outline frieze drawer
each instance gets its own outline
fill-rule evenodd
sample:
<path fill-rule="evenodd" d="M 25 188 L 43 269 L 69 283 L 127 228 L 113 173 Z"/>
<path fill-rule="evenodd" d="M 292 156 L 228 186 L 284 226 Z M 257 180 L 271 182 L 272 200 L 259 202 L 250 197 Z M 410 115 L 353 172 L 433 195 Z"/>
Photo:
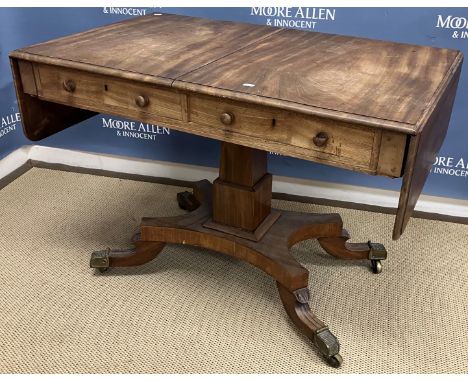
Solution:
<path fill-rule="evenodd" d="M 35 63 L 33 69 L 37 94 L 39 98 L 54 102 L 65 104 L 70 106 L 118 115 L 123 113 L 136 119 L 144 114 L 179 120 L 183 119 L 180 94 L 169 88 L 164 88 L 151 84 L 139 83 L 113 77 L 93 74 L 83 71 L 55 66 Z M 24 90 L 30 93 L 34 93 L 30 86 Z"/>
<path fill-rule="evenodd" d="M 376 173 L 381 169 L 378 165 L 381 143 L 387 146 L 384 151 L 396 149 L 397 153 L 393 155 L 385 154 L 393 162 L 380 171 L 383 175 L 394 176 L 400 176 L 404 152 L 405 134 L 395 138 L 391 133 L 390 139 L 379 129 L 294 113 L 272 108 L 248 105 L 238 102 L 206 96 L 193 95 L 189 97 L 189 122 L 204 125 L 223 130 L 226 135 L 245 135 L 262 141 L 277 142 L 277 151 L 281 152 L 283 146 L 290 153 L 292 148 L 296 150 L 299 157 L 325 163 L 329 163 L 347 168 L 363 170 L 370 173 Z M 384 134 L 386 139 L 381 140 Z"/>
<path fill-rule="evenodd" d="M 254 105 L 205 95 L 185 94 L 174 89 L 146 83 L 141 83 L 115 77 L 90 73 L 85 71 L 38 63 L 31 63 L 19 60 L 18 64 L 24 92 L 45 100 L 102 113 L 119 115 L 209 137 L 239 144 L 247 144 L 259 149 L 358 171 L 394 177 L 401 177 L 407 137 L 405 134 L 309 115 L 300 114 L 276 108 Z"/>

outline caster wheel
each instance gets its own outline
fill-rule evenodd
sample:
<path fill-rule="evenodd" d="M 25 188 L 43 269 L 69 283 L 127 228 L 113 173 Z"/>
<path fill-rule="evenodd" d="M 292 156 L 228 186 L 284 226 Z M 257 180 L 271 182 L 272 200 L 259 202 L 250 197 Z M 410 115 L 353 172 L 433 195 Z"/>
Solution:
<path fill-rule="evenodd" d="M 94 268 L 96 269 L 100 272 L 98 273 L 103 273 L 107 271 L 109 268 Z"/>
<path fill-rule="evenodd" d="M 111 251 L 110 248 L 105 249 L 107 250 L 96 251 L 92 253 L 90 260 L 90 267 L 96 269 L 98 269 L 101 273 L 106 271 L 109 267 L 109 255 Z"/>
<path fill-rule="evenodd" d="M 337 354 L 333 356 L 328 358 L 327 359 L 327 363 L 331 366 L 335 368 L 337 368 L 341 366 L 343 362 L 343 359 L 340 354 Z"/>
<path fill-rule="evenodd" d="M 378 274 L 382 272 L 382 264 L 380 260 L 371 260 L 371 267 L 372 271 L 374 274 Z"/>

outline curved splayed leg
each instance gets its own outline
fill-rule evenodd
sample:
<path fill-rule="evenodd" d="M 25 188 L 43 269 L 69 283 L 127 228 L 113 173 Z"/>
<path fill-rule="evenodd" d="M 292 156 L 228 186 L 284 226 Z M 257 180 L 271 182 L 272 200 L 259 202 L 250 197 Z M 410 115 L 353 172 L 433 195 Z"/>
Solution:
<path fill-rule="evenodd" d="M 387 259 L 387 252 L 384 246 L 378 243 L 373 243 L 369 241 L 366 243 L 349 243 L 348 241 L 350 237 L 347 231 L 343 229 L 341 236 L 331 237 L 324 237 L 318 238 L 318 240 L 323 249 L 329 254 L 337 258 L 348 260 L 367 259 L 371 261 L 371 268 L 374 273 L 380 273 L 382 270 L 382 266 L 381 261 Z"/>
<path fill-rule="evenodd" d="M 106 271 L 110 267 L 121 267 L 136 266 L 144 264 L 152 260 L 157 257 L 164 247 L 166 243 L 158 242 L 149 242 L 135 241 L 135 247 L 130 249 L 112 249 L 108 248 L 104 250 L 92 252 L 90 262 L 90 267 L 97 269 L 102 272 Z"/>
<path fill-rule="evenodd" d="M 330 365 L 334 367 L 339 367 L 342 363 L 342 358 L 339 353 L 340 345 L 337 339 L 325 324 L 314 315 L 309 306 L 309 292 L 307 288 L 302 288 L 294 291 L 290 291 L 277 281 L 279 294 L 288 315 L 294 323 L 307 337 L 311 339 L 319 351 Z"/>

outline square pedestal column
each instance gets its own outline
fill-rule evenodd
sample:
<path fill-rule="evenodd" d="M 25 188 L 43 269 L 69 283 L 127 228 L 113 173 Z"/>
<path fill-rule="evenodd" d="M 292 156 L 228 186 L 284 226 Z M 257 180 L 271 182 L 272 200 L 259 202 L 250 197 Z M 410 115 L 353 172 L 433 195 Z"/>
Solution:
<path fill-rule="evenodd" d="M 221 160 L 219 177 L 214 181 L 213 190 L 213 222 L 253 232 L 265 219 L 271 213 L 272 183 L 272 176 L 267 171 L 267 152 L 228 143 L 223 143 L 221 150 Z"/>

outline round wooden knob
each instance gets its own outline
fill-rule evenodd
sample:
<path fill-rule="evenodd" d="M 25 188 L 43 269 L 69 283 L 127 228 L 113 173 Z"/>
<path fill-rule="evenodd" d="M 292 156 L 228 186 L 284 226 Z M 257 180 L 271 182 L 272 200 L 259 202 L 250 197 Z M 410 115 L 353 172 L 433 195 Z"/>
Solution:
<path fill-rule="evenodd" d="M 140 95 L 136 97 L 135 102 L 139 107 L 145 107 L 149 104 L 149 100 L 148 97 L 141 95 Z"/>
<path fill-rule="evenodd" d="M 322 147 L 326 145 L 329 139 L 329 135 L 327 133 L 323 132 L 319 132 L 313 139 L 314 144 L 319 147 Z"/>
<path fill-rule="evenodd" d="M 63 81 L 63 87 L 67 92 L 72 93 L 75 91 L 76 87 L 76 85 L 75 81 L 71 79 L 68 79 Z"/>
<path fill-rule="evenodd" d="M 234 115 L 228 112 L 223 112 L 220 117 L 220 121 L 225 125 L 231 125 L 234 121 Z"/>

